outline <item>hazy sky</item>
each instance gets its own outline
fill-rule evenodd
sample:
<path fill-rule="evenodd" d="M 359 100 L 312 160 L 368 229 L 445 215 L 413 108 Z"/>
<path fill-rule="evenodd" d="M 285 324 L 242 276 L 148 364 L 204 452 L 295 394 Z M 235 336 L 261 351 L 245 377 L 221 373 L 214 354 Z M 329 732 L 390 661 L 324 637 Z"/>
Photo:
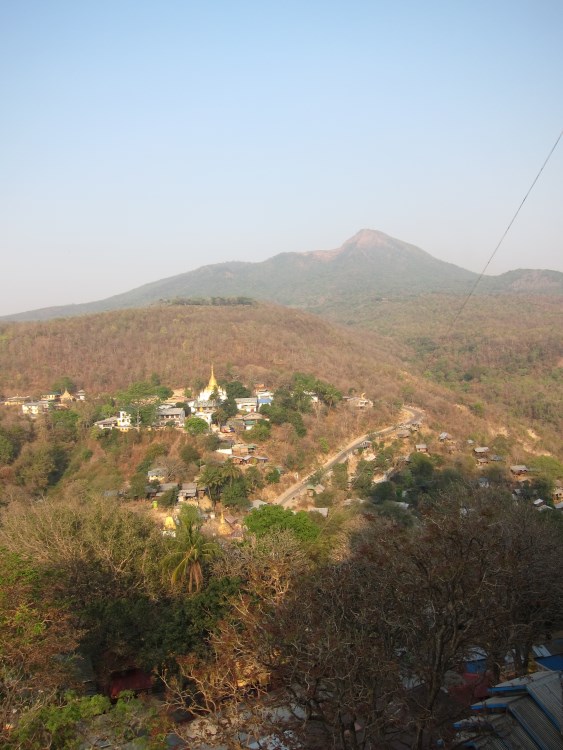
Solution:
<path fill-rule="evenodd" d="M 563 2 L 559 0 L 347 0 L 298 1 L 191 0 L 0 0 L 0 171 L 1 315 L 43 306 L 95 300 L 207 264 L 230 260 L 259 261 L 283 251 L 328 250 L 339 246 L 362 227 L 378 229 L 473 271 L 481 270 L 563 127 Z M 563 144 L 562 140 L 488 272 L 497 273 L 517 267 L 563 269 Z"/>

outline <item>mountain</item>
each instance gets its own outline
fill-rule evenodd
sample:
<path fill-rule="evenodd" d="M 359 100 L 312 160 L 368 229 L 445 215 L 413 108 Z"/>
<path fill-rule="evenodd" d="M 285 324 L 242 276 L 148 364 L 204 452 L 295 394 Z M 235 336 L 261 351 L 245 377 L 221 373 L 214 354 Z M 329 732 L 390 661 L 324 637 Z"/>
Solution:
<path fill-rule="evenodd" d="M 303 308 L 318 313 L 328 313 L 338 310 L 342 313 L 350 314 L 367 302 L 381 297 L 414 296 L 431 293 L 466 294 L 478 278 L 477 274 L 437 259 L 419 248 L 374 230 L 363 229 L 336 250 L 301 253 L 282 253 L 262 262 L 230 262 L 204 266 L 195 270 L 147 284 L 127 292 L 102 300 L 84 304 L 45 308 L 4 317 L 3 320 L 37 320 L 71 316 L 111 310 L 146 306 L 164 299 L 223 296 L 228 297 L 245 296 Z M 484 277 L 477 288 L 480 293 L 494 293 L 517 292 L 563 294 L 563 274 L 555 271 L 519 270 L 495 277 Z"/>

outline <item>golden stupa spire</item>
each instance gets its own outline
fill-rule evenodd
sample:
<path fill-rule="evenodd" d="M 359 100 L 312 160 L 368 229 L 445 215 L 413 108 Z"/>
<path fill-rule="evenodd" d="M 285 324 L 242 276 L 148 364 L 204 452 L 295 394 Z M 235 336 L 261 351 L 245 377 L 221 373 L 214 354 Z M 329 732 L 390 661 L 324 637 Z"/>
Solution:
<path fill-rule="evenodd" d="M 213 391 L 218 388 L 218 384 L 215 378 L 214 373 L 214 368 L 212 363 L 211 368 L 211 376 L 208 385 L 208 390 Z"/>

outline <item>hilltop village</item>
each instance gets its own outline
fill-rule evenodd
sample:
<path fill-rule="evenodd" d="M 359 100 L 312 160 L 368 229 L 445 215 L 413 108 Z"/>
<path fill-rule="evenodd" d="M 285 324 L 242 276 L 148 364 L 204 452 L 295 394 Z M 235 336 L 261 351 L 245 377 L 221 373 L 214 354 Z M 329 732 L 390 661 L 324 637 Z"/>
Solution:
<path fill-rule="evenodd" d="M 511 462 L 509 456 L 498 453 L 503 447 L 502 435 L 489 447 L 467 437 L 429 429 L 419 408 L 399 407 L 394 425 L 379 425 L 372 400 L 362 393 L 343 396 L 337 389 L 310 376 L 295 375 L 293 385 L 275 392 L 264 383 L 256 383 L 250 389 L 238 380 L 219 385 L 212 365 L 208 383 L 193 395 L 190 389 L 169 389 L 156 382 L 135 384 L 100 407 L 110 416 L 91 421 L 91 434 L 103 445 L 114 434 L 152 434 L 154 461 L 118 486 L 105 489 L 108 494 L 151 501 L 153 509 L 167 509 L 166 532 L 171 532 L 171 517 L 177 519 L 182 503 L 196 507 L 205 520 L 214 520 L 216 507 L 221 512 L 221 532 L 226 535 L 225 517 L 235 537 L 241 537 L 242 525 L 235 511 L 246 512 L 269 503 L 280 503 L 287 508 L 313 511 L 326 518 L 335 505 L 375 501 L 379 509 L 400 516 L 416 508 L 420 488 L 412 481 L 413 471 L 434 484 L 447 465 L 460 466 L 477 489 L 502 486 L 514 496 L 524 495 L 540 511 L 563 510 L 563 487 L 558 476 L 547 475 L 541 468 Z M 38 399 L 18 395 L 4 398 L 4 406 L 21 410 L 22 415 L 32 420 L 53 419 L 58 423 L 79 421 L 76 409 L 87 402 L 87 393 L 82 389 L 63 387 L 62 392 L 48 391 Z M 281 455 L 271 443 L 273 425 L 291 425 L 295 444 L 307 434 L 302 415 L 315 414 L 315 422 L 332 418 L 341 428 L 337 445 L 323 437 L 308 461 Z M 162 452 L 154 450 L 159 432 L 168 435 L 186 435 L 187 445 L 170 452 L 163 444 Z M 182 453 L 193 461 L 178 460 Z"/>
<path fill-rule="evenodd" d="M 39 749 L 45 746 L 149 750 L 164 741 L 178 748 L 252 747 L 301 748 L 325 748 L 335 733 L 344 732 L 341 748 L 393 747 L 393 738 L 401 734 L 410 747 L 430 747 L 434 739 L 474 736 L 482 727 L 470 714 L 469 704 L 486 697 L 489 687 L 509 678 L 524 702 L 535 699 L 520 675 L 558 663 L 563 647 L 556 634 L 563 594 L 558 573 L 563 494 L 560 463 L 548 457 L 525 454 L 503 434 L 466 433 L 464 420 L 448 423 L 410 401 L 381 405 L 375 393 L 343 392 L 310 374 L 295 373 L 274 387 L 265 382 L 246 384 L 232 375 L 218 380 L 212 365 L 208 381 L 177 389 L 162 385 L 157 375 L 109 395 L 90 394 L 65 377 L 39 396 L 5 396 L 0 411 L 0 471 L 3 504 L 0 531 L 0 569 L 9 597 L 0 602 L 0 635 L 11 646 L 4 654 L 3 738 L 7 747 Z M 381 706 L 378 723 L 370 725 L 370 700 Z M 548 671 L 538 677 L 537 686 L 551 685 Z M 79 733 L 88 738 L 77 746 L 70 741 Z M 511 598 L 516 575 L 520 581 L 517 598 Z M 37 694 L 34 680 L 49 688 Z"/>

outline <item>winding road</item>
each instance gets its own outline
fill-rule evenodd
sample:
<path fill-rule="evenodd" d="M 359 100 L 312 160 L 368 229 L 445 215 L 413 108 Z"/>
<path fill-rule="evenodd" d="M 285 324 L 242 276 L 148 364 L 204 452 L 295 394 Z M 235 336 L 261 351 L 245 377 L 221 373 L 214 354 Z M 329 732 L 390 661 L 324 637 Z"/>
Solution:
<path fill-rule="evenodd" d="M 324 471 L 330 470 L 334 465 L 342 462 L 365 440 L 367 440 L 369 435 L 385 436 L 395 431 L 396 426 L 392 426 L 357 437 L 337 453 L 332 456 L 322 465 L 321 469 Z M 309 474 L 308 476 L 292 485 L 277 497 L 273 502 L 284 507 L 288 507 L 297 496 L 303 493 L 310 482 Z M 416 422 L 421 420 L 423 416 L 423 412 L 418 409 L 404 407 L 403 411 L 410 413 L 410 418 L 401 422 L 406 426 L 411 425 Z"/>

